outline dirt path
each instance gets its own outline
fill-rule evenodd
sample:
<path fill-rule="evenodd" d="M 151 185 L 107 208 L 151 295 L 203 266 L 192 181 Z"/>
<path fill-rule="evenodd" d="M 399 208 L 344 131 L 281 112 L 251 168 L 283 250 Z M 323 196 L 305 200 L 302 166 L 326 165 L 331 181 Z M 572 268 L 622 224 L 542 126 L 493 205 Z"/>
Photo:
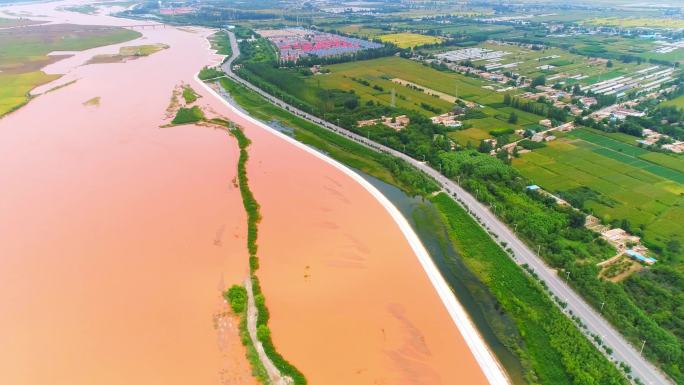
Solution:
<path fill-rule="evenodd" d="M 247 323 L 248 332 L 258 354 L 260 360 L 266 369 L 270 380 L 273 385 L 289 385 L 294 382 L 288 377 L 283 376 L 266 354 L 262 345 L 257 336 L 257 321 L 258 311 L 256 307 L 253 292 L 251 279 L 247 278 L 244 284 L 248 294 Z"/>

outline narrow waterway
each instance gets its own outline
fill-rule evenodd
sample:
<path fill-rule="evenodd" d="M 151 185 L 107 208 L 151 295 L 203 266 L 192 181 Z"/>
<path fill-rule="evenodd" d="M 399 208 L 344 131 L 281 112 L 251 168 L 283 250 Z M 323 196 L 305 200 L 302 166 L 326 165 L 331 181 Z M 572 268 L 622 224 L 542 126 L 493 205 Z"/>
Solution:
<path fill-rule="evenodd" d="M 385 195 L 399 210 L 409 222 L 430 254 L 431 257 L 452 289 L 461 305 L 465 308 L 480 334 L 507 372 L 512 382 L 517 385 L 525 385 L 524 370 L 520 361 L 503 343 L 501 337 L 509 332 L 509 328 L 514 328 L 513 321 L 502 315 L 496 308 L 496 301 L 489 293 L 487 288 L 469 271 L 448 239 L 447 231 L 444 224 L 439 217 L 439 213 L 430 201 L 419 196 L 411 197 L 396 187 L 358 170 L 355 170 Z M 499 336 L 495 330 L 500 330 Z"/>

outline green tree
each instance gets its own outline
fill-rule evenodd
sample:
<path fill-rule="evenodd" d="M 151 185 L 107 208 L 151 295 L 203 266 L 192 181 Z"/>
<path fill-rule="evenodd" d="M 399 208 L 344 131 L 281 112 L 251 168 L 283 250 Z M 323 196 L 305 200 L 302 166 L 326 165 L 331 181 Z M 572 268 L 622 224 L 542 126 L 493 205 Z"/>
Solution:
<path fill-rule="evenodd" d="M 247 300 L 247 293 L 245 288 L 241 286 L 237 285 L 233 285 L 224 293 L 224 297 L 229 303 L 233 312 L 238 314 L 243 312 L 246 306 Z"/>
<path fill-rule="evenodd" d="M 516 124 L 518 121 L 518 117 L 516 113 L 515 112 L 511 112 L 508 119 L 508 122 L 512 124 Z"/>
<path fill-rule="evenodd" d="M 490 142 L 486 140 L 481 140 L 478 149 L 478 151 L 482 153 L 486 153 L 486 154 L 490 153 L 493 148 Z"/>
<path fill-rule="evenodd" d="M 546 80 L 545 76 L 541 75 L 533 79 L 530 85 L 531 87 L 542 86 L 546 84 Z"/>

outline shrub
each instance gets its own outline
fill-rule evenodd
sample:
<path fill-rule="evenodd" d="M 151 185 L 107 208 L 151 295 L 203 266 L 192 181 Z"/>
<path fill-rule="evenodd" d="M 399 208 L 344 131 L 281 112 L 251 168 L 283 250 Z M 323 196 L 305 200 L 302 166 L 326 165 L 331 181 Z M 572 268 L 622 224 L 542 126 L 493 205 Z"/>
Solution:
<path fill-rule="evenodd" d="M 224 293 L 224 297 L 229 303 L 233 312 L 237 314 L 241 313 L 245 310 L 247 302 L 247 293 L 245 288 L 241 286 L 237 285 L 233 285 Z"/>

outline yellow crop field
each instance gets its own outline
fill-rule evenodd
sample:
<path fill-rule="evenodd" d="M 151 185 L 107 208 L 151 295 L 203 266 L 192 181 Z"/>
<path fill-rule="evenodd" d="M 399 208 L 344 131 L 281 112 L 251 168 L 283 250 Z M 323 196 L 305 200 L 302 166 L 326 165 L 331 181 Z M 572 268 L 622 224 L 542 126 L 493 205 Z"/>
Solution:
<path fill-rule="evenodd" d="M 391 34 L 379 36 L 379 39 L 384 42 L 389 42 L 394 44 L 401 48 L 410 48 L 428 44 L 433 44 L 441 42 L 442 38 L 431 36 L 412 33 L 397 33 L 395 34 Z"/>

